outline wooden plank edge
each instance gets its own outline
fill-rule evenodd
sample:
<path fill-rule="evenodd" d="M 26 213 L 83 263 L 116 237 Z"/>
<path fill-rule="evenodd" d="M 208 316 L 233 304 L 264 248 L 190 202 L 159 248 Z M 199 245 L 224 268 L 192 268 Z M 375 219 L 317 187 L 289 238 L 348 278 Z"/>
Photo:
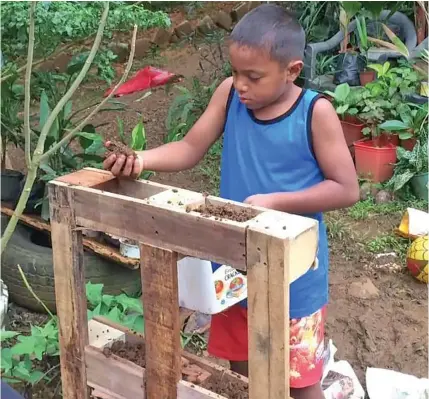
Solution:
<path fill-rule="evenodd" d="M 150 204 L 149 201 L 85 187 L 76 187 L 68 186 L 67 189 L 72 191 L 75 202 L 76 222 L 79 226 L 93 230 L 103 231 L 113 235 L 123 237 L 150 245 L 164 248 L 181 254 L 204 259 L 208 259 L 223 264 L 227 264 L 244 271 L 246 266 L 245 255 L 245 224 L 236 225 L 206 218 L 175 208 L 169 208 L 155 204 Z M 136 223 L 132 226 L 117 223 L 118 215 L 112 211 L 101 214 L 100 212 L 91 212 L 88 208 L 89 203 L 112 204 L 112 209 L 121 208 L 127 209 L 127 213 L 122 220 L 132 220 Z M 171 221 L 172 228 L 179 230 L 186 225 L 186 235 L 171 234 L 170 230 L 165 228 L 167 221 Z M 191 233 L 194 229 L 205 232 L 203 236 L 199 235 L 198 246 Z M 227 250 L 219 244 L 219 237 L 228 237 L 229 243 Z M 55 184 L 62 185 L 61 181 Z"/>
<path fill-rule="evenodd" d="M 105 392 L 110 392 L 117 397 L 128 399 L 146 399 L 145 390 L 143 384 L 145 376 L 145 369 L 137 365 L 130 361 L 113 354 L 106 358 L 101 349 L 87 345 L 85 348 L 85 356 L 87 367 L 87 374 L 88 386 L 94 389 L 98 389 Z M 199 386 L 186 381 L 180 380 L 177 384 L 177 399 L 228 399 L 223 396 L 219 395 Z"/>

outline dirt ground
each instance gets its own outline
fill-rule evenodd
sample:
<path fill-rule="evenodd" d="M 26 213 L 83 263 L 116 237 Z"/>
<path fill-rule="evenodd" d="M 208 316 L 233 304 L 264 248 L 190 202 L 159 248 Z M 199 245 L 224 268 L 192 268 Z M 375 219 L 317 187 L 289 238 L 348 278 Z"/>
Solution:
<path fill-rule="evenodd" d="M 359 221 L 352 218 L 348 210 L 327 215 L 331 240 L 330 301 L 327 314 L 326 335 L 338 349 L 336 358 L 349 361 L 361 382 L 365 386 L 365 371 L 369 366 L 392 369 L 420 377 L 428 377 L 428 354 L 427 335 L 428 331 L 427 286 L 416 281 L 405 271 L 403 259 L 393 256 L 380 256 L 368 252 L 367 244 L 381 235 L 390 234 L 393 228 L 400 223 L 401 212 L 384 215 L 375 213 Z M 124 120 L 125 131 L 130 132 L 139 119 L 138 111 L 142 113 L 150 149 L 162 143 L 166 130 L 164 125 L 168 109 L 177 91 L 160 88 L 152 90 L 151 95 L 139 101 L 144 93 L 139 93 L 119 99 L 128 103 L 126 112 L 107 112 L 95 117 L 94 124 L 109 121 L 109 125 L 100 128 L 105 138 L 116 138 L 116 116 Z M 200 51 L 189 44 L 162 51 L 154 58 L 136 64 L 134 69 L 149 64 L 155 65 L 188 78 L 196 76 L 207 82 L 209 78 L 208 73 L 202 73 L 199 67 Z M 203 175 L 198 166 L 192 170 L 174 174 L 156 174 L 152 180 L 197 191 L 211 191 L 213 187 L 211 176 Z M 77 99 L 85 103 L 104 92 L 90 85 L 79 91 Z M 13 165 L 19 168 L 19 154 L 12 156 Z M 380 253 L 385 253 L 384 248 L 380 248 Z"/>

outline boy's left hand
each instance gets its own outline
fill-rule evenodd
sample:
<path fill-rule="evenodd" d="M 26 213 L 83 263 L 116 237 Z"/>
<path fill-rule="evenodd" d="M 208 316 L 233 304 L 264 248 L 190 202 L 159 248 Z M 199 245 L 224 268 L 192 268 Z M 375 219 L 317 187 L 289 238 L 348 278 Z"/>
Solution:
<path fill-rule="evenodd" d="M 258 194 L 250 196 L 249 197 L 245 199 L 244 203 L 251 205 L 267 208 L 272 209 L 274 208 L 274 203 L 272 195 L 268 194 Z"/>

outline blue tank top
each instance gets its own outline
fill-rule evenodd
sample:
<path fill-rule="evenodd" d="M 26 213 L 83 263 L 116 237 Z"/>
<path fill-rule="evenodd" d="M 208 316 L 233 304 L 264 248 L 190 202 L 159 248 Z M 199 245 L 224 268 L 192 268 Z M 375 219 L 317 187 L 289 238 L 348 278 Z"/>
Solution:
<path fill-rule="evenodd" d="M 293 192 L 309 188 L 325 179 L 312 150 L 311 120 L 313 107 L 319 97 L 318 93 L 304 89 L 295 103 L 286 113 L 272 120 L 258 120 L 246 106 L 240 102 L 237 94 L 232 87 L 228 100 L 221 164 L 220 197 L 241 202 L 251 195 L 278 192 Z M 290 318 L 298 318 L 310 315 L 325 305 L 328 300 L 328 246 L 326 229 L 321 213 L 302 215 L 319 220 L 319 229 L 318 268 L 310 270 L 290 285 Z M 247 299 L 239 303 L 247 308 Z M 216 270 L 220 265 L 213 262 L 213 269 Z"/>

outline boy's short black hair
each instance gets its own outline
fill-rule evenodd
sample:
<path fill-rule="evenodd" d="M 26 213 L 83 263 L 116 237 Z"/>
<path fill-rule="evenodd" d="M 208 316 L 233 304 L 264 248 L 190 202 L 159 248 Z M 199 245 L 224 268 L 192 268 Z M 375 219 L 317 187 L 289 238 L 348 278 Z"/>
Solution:
<path fill-rule="evenodd" d="M 251 48 L 260 48 L 268 51 L 272 59 L 286 66 L 291 60 L 302 60 L 305 47 L 305 32 L 297 20 L 281 6 L 273 4 L 262 4 L 249 12 L 237 23 L 230 36 L 230 41 L 241 46 L 247 46 Z"/>

